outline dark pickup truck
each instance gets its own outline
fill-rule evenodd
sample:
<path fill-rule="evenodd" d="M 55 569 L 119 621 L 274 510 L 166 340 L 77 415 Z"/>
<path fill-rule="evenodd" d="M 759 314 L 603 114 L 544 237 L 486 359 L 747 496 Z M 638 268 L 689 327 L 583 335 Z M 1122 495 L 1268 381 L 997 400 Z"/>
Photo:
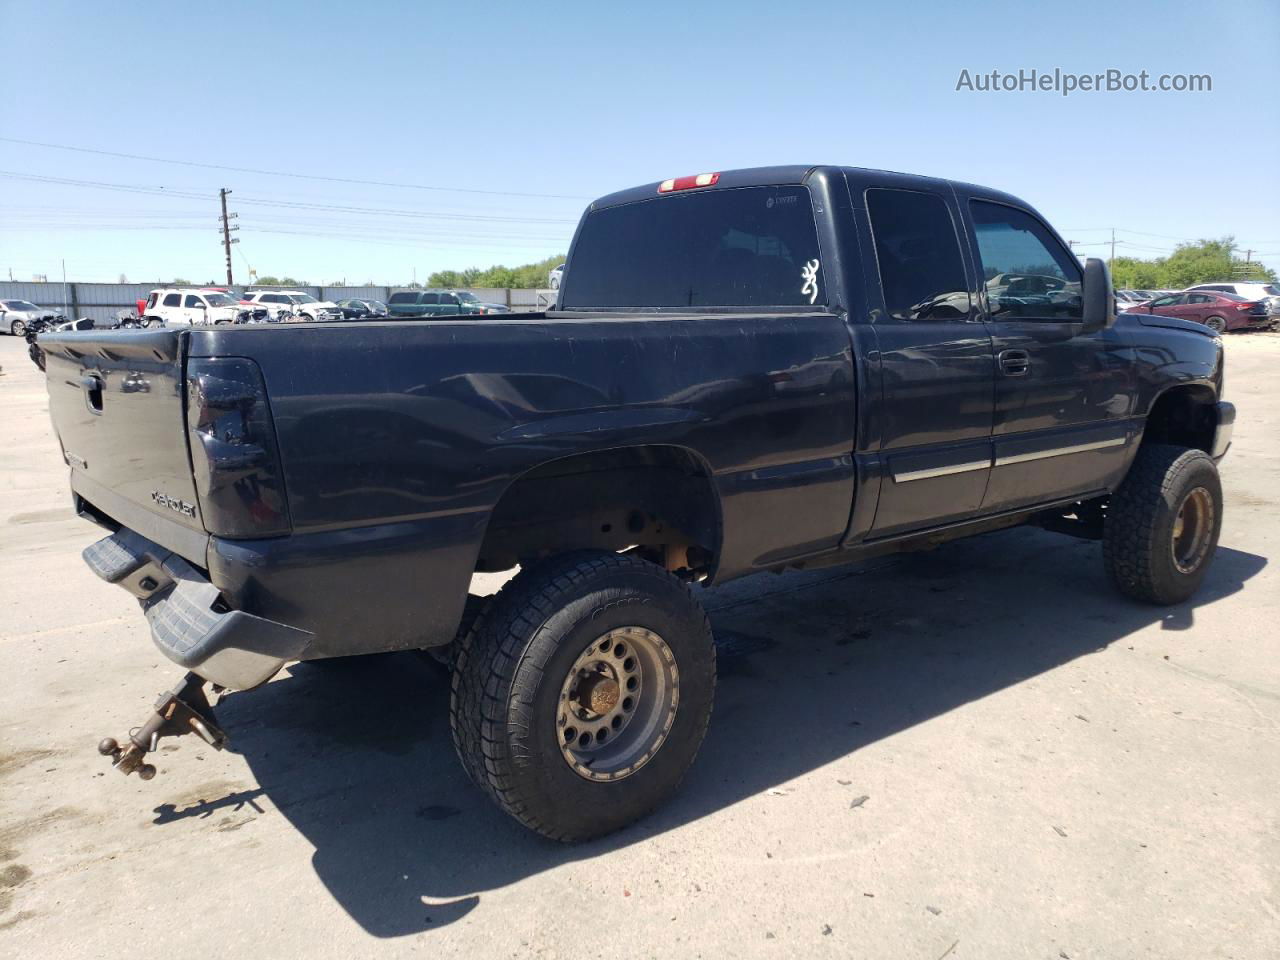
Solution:
<path fill-rule="evenodd" d="M 188 673 L 124 743 L 101 743 L 120 771 L 154 775 L 144 758 L 159 736 L 190 731 L 222 744 L 203 687 L 246 689 L 268 681 L 287 661 L 429 647 L 453 669 L 450 711 L 458 754 L 475 783 L 526 826 L 561 841 L 597 836 L 640 817 L 673 792 L 699 747 L 712 710 L 716 653 L 699 591 L 754 572 L 842 563 L 1027 523 L 1102 542 L 1104 561 L 1119 590 L 1143 602 L 1186 601 L 1203 579 L 1219 538 L 1223 506 L 1216 464 L 1229 445 L 1235 411 L 1224 401 L 1222 340 L 1203 326 L 1159 315 L 1117 315 L 1105 264 L 1079 261 L 1033 208 L 1006 193 L 949 181 L 851 168 L 794 166 L 697 175 L 624 191 L 591 203 L 578 226 L 556 311 L 489 318 L 44 335 L 51 413 L 68 463 L 76 510 L 110 532 L 84 555 L 98 575 L 138 596 L 155 644 Z M 474 572 L 520 570 L 493 599 L 468 596 Z"/>

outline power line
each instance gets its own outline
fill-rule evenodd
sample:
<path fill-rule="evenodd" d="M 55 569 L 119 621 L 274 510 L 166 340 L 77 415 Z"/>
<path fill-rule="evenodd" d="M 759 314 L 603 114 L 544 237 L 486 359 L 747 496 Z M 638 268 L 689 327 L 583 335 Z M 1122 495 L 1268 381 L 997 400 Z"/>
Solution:
<path fill-rule="evenodd" d="M 262 198 L 242 197 L 239 203 L 306 210 L 333 211 L 371 215 L 480 222 L 496 222 L 546 224 L 572 224 L 578 222 L 571 218 L 512 217 L 471 214 L 459 214 L 398 208 L 365 207 L 309 202 L 274 200 Z M 164 187 L 45 176 L 0 170 L 0 177 L 27 181 L 110 190 L 187 199 L 216 200 L 219 195 L 176 190 Z"/>
<path fill-rule="evenodd" d="M 305 174 L 293 172 L 223 165 L 189 160 L 166 158 L 35 141 L 9 137 L 0 137 L 0 141 L 23 145 L 135 160 L 215 170 L 327 182 L 431 191 L 543 199 L 590 200 L 595 198 L 585 196 L 504 191 L 422 184 Z"/>

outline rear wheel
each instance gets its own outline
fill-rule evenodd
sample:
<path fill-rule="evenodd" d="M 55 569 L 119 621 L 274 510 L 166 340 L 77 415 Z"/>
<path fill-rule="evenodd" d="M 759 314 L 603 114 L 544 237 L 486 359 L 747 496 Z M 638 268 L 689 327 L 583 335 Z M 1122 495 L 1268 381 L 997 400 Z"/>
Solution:
<path fill-rule="evenodd" d="M 658 566 L 631 556 L 583 551 L 522 571 L 488 605 L 456 652 L 450 713 L 455 745 L 467 773 L 505 811 L 538 833 L 562 841 L 586 840 L 616 830 L 645 815 L 673 793 L 694 759 L 707 728 L 714 694 L 715 650 L 707 617 L 686 585 Z"/>
<path fill-rule="evenodd" d="M 1226 319 L 1220 316 L 1210 316 L 1205 321 L 1205 325 L 1215 332 L 1222 333 L 1226 331 Z"/>
<path fill-rule="evenodd" d="M 1135 599 L 1160 604 L 1179 603 L 1191 597 L 1204 579 L 1218 542 L 1223 517 L 1221 484 L 1214 461 L 1203 451 L 1168 445 L 1142 446 L 1126 479 L 1108 504 L 1103 543 L 1104 559 L 1111 577 L 1122 592 Z"/>

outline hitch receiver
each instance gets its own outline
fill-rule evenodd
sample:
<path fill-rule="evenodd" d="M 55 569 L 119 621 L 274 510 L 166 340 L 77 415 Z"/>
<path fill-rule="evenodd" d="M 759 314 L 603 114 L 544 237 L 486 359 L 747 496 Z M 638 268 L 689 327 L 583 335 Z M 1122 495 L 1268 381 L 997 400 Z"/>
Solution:
<path fill-rule="evenodd" d="M 112 766 L 125 775 L 136 772 L 141 780 L 151 780 L 156 774 L 155 766 L 144 761 L 145 754 L 155 750 L 159 738 L 195 733 L 216 749 L 222 750 L 227 740 L 226 735 L 215 722 L 213 712 L 203 689 L 206 681 L 195 673 L 188 673 L 178 685 L 160 696 L 150 717 L 139 727 L 130 732 L 126 745 L 122 747 L 114 738 L 105 738 L 98 745 L 99 753 L 112 759 Z"/>

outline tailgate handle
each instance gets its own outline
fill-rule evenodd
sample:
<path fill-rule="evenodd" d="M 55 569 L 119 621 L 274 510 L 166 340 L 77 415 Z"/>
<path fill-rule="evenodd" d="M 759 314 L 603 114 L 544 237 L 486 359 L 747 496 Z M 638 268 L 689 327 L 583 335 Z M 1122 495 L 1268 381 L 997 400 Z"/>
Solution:
<path fill-rule="evenodd" d="M 100 376 L 90 374 L 80 378 L 79 384 L 85 393 L 86 405 L 94 413 L 101 414 L 103 407 L 103 393 L 104 381 Z"/>

